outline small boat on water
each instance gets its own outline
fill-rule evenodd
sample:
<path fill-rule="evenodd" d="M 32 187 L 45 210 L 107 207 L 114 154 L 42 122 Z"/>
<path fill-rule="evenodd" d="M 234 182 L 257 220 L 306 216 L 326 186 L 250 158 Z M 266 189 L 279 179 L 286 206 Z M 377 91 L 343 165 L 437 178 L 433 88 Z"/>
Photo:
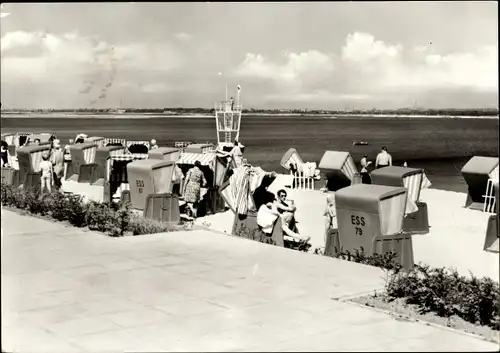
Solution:
<path fill-rule="evenodd" d="M 365 141 L 354 141 L 353 144 L 355 146 L 365 145 L 369 145 L 369 143 Z"/>

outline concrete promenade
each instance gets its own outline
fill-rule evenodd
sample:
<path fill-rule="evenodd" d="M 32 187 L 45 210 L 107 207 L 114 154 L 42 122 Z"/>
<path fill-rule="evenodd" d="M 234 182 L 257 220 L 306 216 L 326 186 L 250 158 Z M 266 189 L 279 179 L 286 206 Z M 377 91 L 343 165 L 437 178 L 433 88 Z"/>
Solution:
<path fill-rule="evenodd" d="M 114 238 L 2 210 L 2 255 L 1 260 L 2 302 L 2 352 L 56 352 L 249 351 L 498 351 L 499 345 L 466 335 L 418 323 L 396 320 L 393 316 L 333 299 L 371 292 L 384 286 L 383 273 L 380 269 L 339 260 L 306 254 L 207 231 L 178 232 L 134 237 Z"/>

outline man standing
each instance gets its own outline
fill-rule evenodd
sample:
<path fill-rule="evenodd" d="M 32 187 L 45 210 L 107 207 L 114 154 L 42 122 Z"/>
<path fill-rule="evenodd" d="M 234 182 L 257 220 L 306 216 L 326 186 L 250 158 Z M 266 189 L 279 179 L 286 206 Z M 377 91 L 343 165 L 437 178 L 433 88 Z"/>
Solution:
<path fill-rule="evenodd" d="M 64 152 L 61 147 L 58 139 L 53 140 L 53 147 L 52 152 L 50 157 L 53 167 L 53 175 L 54 185 L 57 191 L 61 188 L 62 184 L 61 180 L 64 174 Z"/>
<path fill-rule="evenodd" d="M 392 157 L 387 151 L 386 147 L 382 147 L 381 152 L 377 155 L 376 160 L 375 166 L 377 169 L 389 166 L 392 166 Z"/>

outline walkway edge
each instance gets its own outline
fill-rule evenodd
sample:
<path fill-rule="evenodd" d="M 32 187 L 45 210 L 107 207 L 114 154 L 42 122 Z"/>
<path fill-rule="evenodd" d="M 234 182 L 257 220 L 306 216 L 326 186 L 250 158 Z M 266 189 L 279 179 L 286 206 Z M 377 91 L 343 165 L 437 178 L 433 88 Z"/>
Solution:
<path fill-rule="evenodd" d="M 422 325 L 429 326 L 436 328 L 465 336 L 500 345 L 500 343 L 494 340 L 490 340 L 480 335 L 460 330 L 454 328 L 441 325 L 426 320 L 420 319 L 413 319 L 403 314 L 396 312 L 384 309 L 379 308 L 372 306 L 364 305 L 360 303 L 351 300 L 364 295 L 359 295 L 361 296 L 340 299 L 339 301 L 353 305 L 363 308 L 370 309 L 382 313 L 384 313 L 397 318 L 402 318 L 407 321 L 417 323 Z"/>

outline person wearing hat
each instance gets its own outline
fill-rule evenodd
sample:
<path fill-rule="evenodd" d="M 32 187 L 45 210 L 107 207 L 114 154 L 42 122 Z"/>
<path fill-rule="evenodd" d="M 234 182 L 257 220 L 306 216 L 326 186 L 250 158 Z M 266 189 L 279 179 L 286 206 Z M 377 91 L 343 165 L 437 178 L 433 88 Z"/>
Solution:
<path fill-rule="evenodd" d="M 61 147 L 59 139 L 55 139 L 52 143 L 52 147 L 51 160 L 53 167 L 53 177 L 54 185 L 56 189 L 60 189 L 62 185 L 61 179 L 63 178 L 64 172 L 64 152 Z"/>
<path fill-rule="evenodd" d="M 53 177 L 53 166 L 51 162 L 49 160 L 49 154 L 45 152 L 42 156 L 42 161 L 41 161 L 39 166 L 41 174 L 41 192 L 44 192 L 45 188 L 49 193 L 51 192 L 51 188 Z"/>

